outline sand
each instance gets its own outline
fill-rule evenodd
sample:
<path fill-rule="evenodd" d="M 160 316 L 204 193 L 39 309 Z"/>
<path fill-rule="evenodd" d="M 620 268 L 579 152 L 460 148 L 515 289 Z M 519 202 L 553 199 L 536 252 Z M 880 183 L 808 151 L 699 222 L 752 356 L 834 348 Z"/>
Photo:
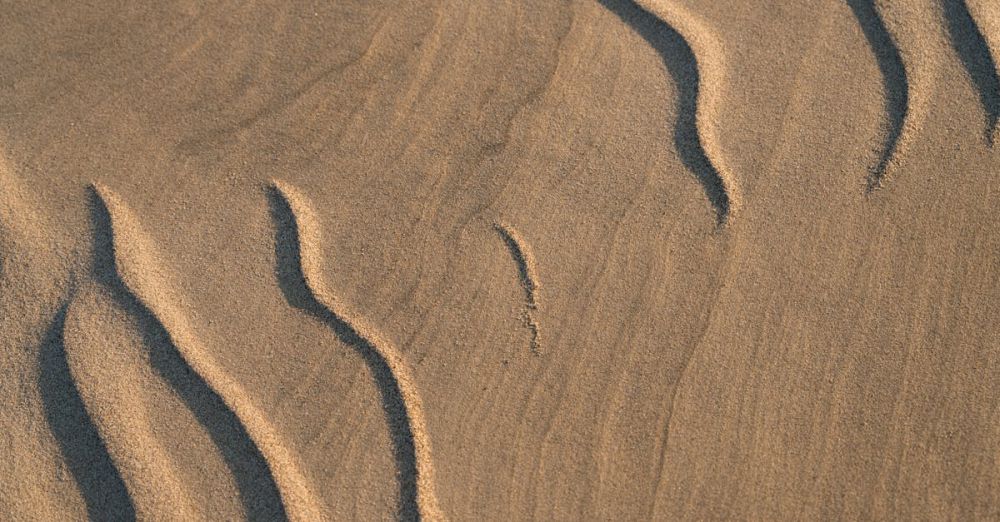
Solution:
<path fill-rule="evenodd" d="M 867 520 L 1000 518 L 1000 154 L 1000 8 L 991 0 L 862 0 L 755 3 L 682 0 L 581 0 L 542 2 L 337 2 L 4 3 L 0 8 L 0 453 L 0 520 Z"/>

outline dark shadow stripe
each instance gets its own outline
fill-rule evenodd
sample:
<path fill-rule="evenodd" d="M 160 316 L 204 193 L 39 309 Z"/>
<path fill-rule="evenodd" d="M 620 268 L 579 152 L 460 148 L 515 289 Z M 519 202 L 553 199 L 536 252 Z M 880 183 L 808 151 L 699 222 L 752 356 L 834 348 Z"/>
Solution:
<path fill-rule="evenodd" d="M 85 502 L 89 519 L 95 521 L 119 521 L 136 519 L 135 508 L 122 477 L 115 466 L 95 425 L 87 412 L 74 380 L 67 360 L 64 339 L 64 328 L 68 303 L 64 303 L 59 309 L 42 342 L 39 358 L 39 385 L 48 424 L 59 445 L 63 457 Z"/>
<path fill-rule="evenodd" d="M 971 15 L 964 0 L 942 0 L 942 5 L 952 43 L 975 87 L 986 115 L 985 137 L 988 144 L 992 146 L 1000 112 L 1000 80 L 995 62 L 985 39 Z"/>
<path fill-rule="evenodd" d="M 909 107 L 909 84 L 905 67 L 899 50 L 896 46 L 877 11 L 873 0 L 846 0 L 857 20 L 877 61 L 882 77 L 885 100 L 886 123 L 887 127 L 881 154 L 876 165 L 869 174 L 865 192 L 870 193 L 881 186 L 887 168 L 895 153 L 902 134 Z"/>

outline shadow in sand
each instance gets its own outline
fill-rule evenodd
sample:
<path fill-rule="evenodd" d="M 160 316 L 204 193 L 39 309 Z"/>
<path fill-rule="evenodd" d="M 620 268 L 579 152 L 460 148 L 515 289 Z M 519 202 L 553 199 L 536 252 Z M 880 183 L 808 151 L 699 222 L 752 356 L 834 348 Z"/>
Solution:
<path fill-rule="evenodd" d="M 66 356 L 63 332 L 68 304 L 63 304 L 49 328 L 42 342 L 39 359 L 40 370 L 39 385 L 48 423 L 60 447 L 61 452 L 85 502 L 89 519 L 95 521 L 119 521 L 137 519 L 135 509 L 124 482 L 114 464 L 96 427 L 88 414 L 72 376 Z"/>
<path fill-rule="evenodd" d="M 112 222 L 107 209 L 96 192 L 91 192 L 91 211 L 95 244 L 94 255 L 94 277 L 109 289 L 120 307 L 129 312 L 137 319 L 152 366 L 170 385 L 209 434 L 235 479 L 246 516 L 249 520 L 287 520 L 287 516 L 276 484 L 265 459 L 250 437 L 242 423 L 216 392 L 188 365 L 172 342 L 168 333 L 152 312 L 137 298 L 133 295 L 119 278 L 115 266 Z"/>
<path fill-rule="evenodd" d="M 978 92 L 987 120 L 985 135 L 987 142 L 991 147 L 994 143 L 995 132 L 1000 116 L 1000 78 L 998 78 L 997 68 L 986 41 L 970 13 L 964 0 L 943 0 L 942 5 L 952 43 L 971 78 Z"/>
<path fill-rule="evenodd" d="M 388 365 L 371 342 L 361 335 L 349 324 L 318 301 L 307 286 L 302 270 L 299 238 L 293 211 L 279 192 L 274 187 L 267 187 L 267 193 L 271 215 L 275 225 L 275 235 L 276 275 L 281 291 L 289 304 L 306 312 L 329 325 L 341 342 L 353 348 L 364 360 L 380 391 L 382 403 L 392 437 L 395 460 L 398 472 L 400 502 L 399 515 L 402 520 L 419 520 L 416 479 L 418 475 L 413 434 L 401 391 Z"/>
<path fill-rule="evenodd" d="M 651 45 L 661 57 L 678 90 L 677 117 L 674 128 L 675 146 L 683 163 L 697 177 L 716 212 L 720 224 L 727 219 L 730 208 L 730 200 L 719 172 L 706 155 L 697 130 L 697 103 L 700 79 L 696 59 L 690 46 L 678 32 L 652 14 L 642 9 L 630 0 L 599 0 L 600 4 L 615 14 Z"/>
<path fill-rule="evenodd" d="M 846 0 L 859 24 L 875 57 L 882 76 L 887 124 L 885 142 L 878 162 L 871 172 L 867 181 L 866 192 L 871 192 L 879 187 L 885 175 L 886 169 L 895 152 L 903 131 L 909 103 L 909 86 L 905 67 L 899 51 L 891 37 L 875 7 L 874 0 Z"/>

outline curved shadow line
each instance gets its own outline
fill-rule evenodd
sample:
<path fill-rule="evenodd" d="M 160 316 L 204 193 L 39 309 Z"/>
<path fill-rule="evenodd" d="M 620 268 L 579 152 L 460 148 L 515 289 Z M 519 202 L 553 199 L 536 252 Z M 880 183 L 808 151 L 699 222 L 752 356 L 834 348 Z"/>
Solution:
<path fill-rule="evenodd" d="M 150 362 L 154 370 L 171 386 L 207 432 L 233 475 L 247 519 L 265 521 L 288 519 L 278 488 L 263 454 L 255 444 L 240 420 L 215 391 L 186 363 L 163 325 L 151 310 L 128 289 L 118 275 L 114 257 L 114 231 L 109 210 L 95 188 L 91 187 L 90 204 L 94 238 L 94 277 L 110 291 L 118 306 L 132 314 L 138 320 L 145 345 L 149 347 Z"/>
<path fill-rule="evenodd" d="M 996 64 L 985 39 L 968 9 L 965 0 L 942 0 L 942 5 L 952 43 L 977 90 L 986 118 L 985 138 L 989 145 L 993 147 L 1000 111 L 1000 80 L 998 76 Z"/>
<path fill-rule="evenodd" d="M 290 305 L 304 311 L 328 325 L 340 341 L 354 349 L 362 358 L 376 382 L 392 438 L 394 457 L 398 472 L 399 516 L 402 520 L 420 520 L 419 495 L 417 486 L 418 468 L 413 431 L 401 389 L 388 364 L 373 344 L 347 321 L 340 317 L 318 300 L 309 287 L 302 269 L 302 263 L 299 233 L 294 212 L 283 194 L 275 186 L 268 186 L 267 191 L 270 213 L 275 226 L 275 251 L 276 261 L 275 272 L 281 292 Z"/>
<path fill-rule="evenodd" d="M 877 10 L 873 0 L 846 0 L 859 24 L 877 61 L 882 77 L 885 94 L 885 108 L 888 126 L 881 155 L 876 165 L 868 175 L 865 192 L 870 193 L 881 186 L 888 166 L 894 155 L 903 132 L 909 108 L 909 84 L 905 67 L 901 54 Z"/>
<path fill-rule="evenodd" d="M 667 23 L 628 0 L 598 0 L 606 9 L 615 14 L 653 47 L 657 51 L 668 70 L 678 90 L 677 115 L 674 131 L 674 144 L 684 165 L 697 177 L 716 213 L 718 225 L 725 224 L 729 215 L 731 203 L 725 184 L 718 170 L 707 155 L 698 132 L 697 123 L 697 108 L 700 79 L 696 57 L 684 37 Z"/>
<path fill-rule="evenodd" d="M 79 489 L 87 508 L 88 519 L 95 521 L 137 520 L 135 508 L 124 481 L 114 463 L 93 421 L 89 416 L 71 373 L 67 359 L 63 333 L 69 302 L 62 304 L 45 334 L 39 354 L 39 378 L 38 382 L 48 424 L 59 445 L 63 457 Z"/>

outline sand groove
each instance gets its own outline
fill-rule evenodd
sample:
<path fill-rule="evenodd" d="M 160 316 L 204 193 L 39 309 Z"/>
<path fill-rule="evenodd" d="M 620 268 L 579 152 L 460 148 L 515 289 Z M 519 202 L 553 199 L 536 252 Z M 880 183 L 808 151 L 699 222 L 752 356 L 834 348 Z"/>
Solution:
<path fill-rule="evenodd" d="M 213 359 L 210 352 L 196 335 L 184 311 L 186 307 L 181 296 L 176 293 L 168 275 L 161 265 L 154 245 L 141 228 L 137 219 L 120 198 L 108 189 L 96 183 L 92 188 L 107 214 L 115 275 L 124 286 L 161 326 L 184 363 L 192 369 L 231 412 L 249 439 L 249 444 L 259 451 L 277 486 L 285 514 L 292 520 L 324 520 L 322 505 L 311 491 L 308 481 L 301 471 L 294 455 L 265 415 L 256 407 L 240 384 L 229 377 Z"/>
<path fill-rule="evenodd" d="M 538 300 L 537 295 L 539 286 L 535 259 L 527 243 L 517 230 L 506 224 L 498 222 L 493 225 L 507 247 L 517 265 L 520 281 L 525 293 L 525 305 L 521 318 L 531 335 L 530 345 L 532 353 L 540 356 L 540 337 L 539 326 L 533 312 L 538 308 Z"/>
<path fill-rule="evenodd" d="M 270 187 L 272 211 L 276 224 L 276 252 L 278 259 L 277 273 L 281 287 L 290 303 L 311 313 L 330 325 L 339 338 L 359 352 L 377 381 L 392 431 L 399 474 L 401 499 L 400 514 L 404 519 L 445 520 L 435 497 L 431 448 L 422 404 L 414 377 L 402 355 L 392 343 L 342 303 L 325 283 L 320 224 L 307 198 L 293 187 L 281 181 L 273 180 Z"/>
<path fill-rule="evenodd" d="M 718 225 L 724 226 L 738 206 L 738 188 L 731 169 L 725 164 L 723 151 L 715 129 L 718 120 L 725 80 L 725 55 L 723 46 L 712 28 L 699 16 L 673 0 L 635 0 L 639 9 L 624 0 L 599 0 L 603 5 L 628 23 L 658 51 L 679 89 L 678 115 L 675 127 L 675 145 L 682 160 L 700 181 L 716 213 Z M 653 16 L 666 31 L 655 31 L 640 20 L 645 16 Z"/>
<path fill-rule="evenodd" d="M 952 43 L 977 90 L 985 115 L 986 123 L 983 135 L 989 146 L 993 146 L 996 138 L 997 125 L 1000 118 L 1000 79 L 997 72 L 996 57 L 977 23 L 977 18 L 970 10 L 966 0 L 942 0 L 942 5 Z M 993 12 L 985 11 L 981 13 L 978 18 L 992 21 L 987 23 L 1000 24 L 1000 20 L 993 19 L 1000 16 L 1000 9 L 992 6 Z"/>

